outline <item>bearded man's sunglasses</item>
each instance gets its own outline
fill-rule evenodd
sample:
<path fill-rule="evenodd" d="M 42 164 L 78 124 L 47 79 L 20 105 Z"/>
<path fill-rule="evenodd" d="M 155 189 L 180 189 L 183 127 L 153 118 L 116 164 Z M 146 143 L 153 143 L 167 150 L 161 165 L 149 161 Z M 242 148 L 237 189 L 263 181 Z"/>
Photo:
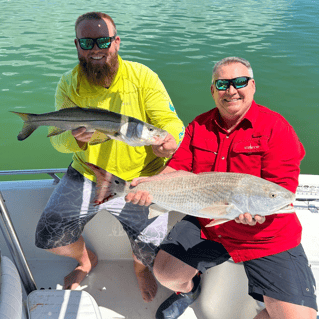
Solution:
<path fill-rule="evenodd" d="M 223 91 L 227 90 L 230 86 L 231 85 L 236 89 L 238 89 L 243 88 L 247 86 L 250 79 L 252 79 L 251 77 L 243 76 L 244 77 L 239 77 L 231 79 L 222 79 L 216 80 L 215 79 L 214 84 L 217 90 Z"/>
<path fill-rule="evenodd" d="M 97 44 L 98 48 L 102 49 L 106 49 L 110 48 L 111 44 L 115 39 L 116 37 L 116 33 L 114 36 L 110 37 L 102 37 L 94 39 L 95 38 L 77 38 L 78 41 L 81 48 L 81 49 L 86 50 L 92 50 L 95 44 Z"/>

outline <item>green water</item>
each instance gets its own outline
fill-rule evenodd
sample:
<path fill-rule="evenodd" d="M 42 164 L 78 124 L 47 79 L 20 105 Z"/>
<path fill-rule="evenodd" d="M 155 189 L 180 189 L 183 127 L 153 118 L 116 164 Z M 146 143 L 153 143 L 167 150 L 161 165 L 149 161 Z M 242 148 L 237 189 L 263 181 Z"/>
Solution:
<path fill-rule="evenodd" d="M 211 71 L 215 62 L 227 56 L 240 56 L 249 60 L 252 65 L 257 86 L 255 101 L 282 114 L 292 124 L 305 147 L 307 154 L 301 165 L 301 172 L 305 174 L 318 174 L 319 149 L 318 145 L 319 129 L 318 121 L 319 33 L 319 0 L 229 0 L 225 1 L 205 0 L 178 0 L 155 1 L 146 0 L 130 1 L 126 0 L 110 1 L 76 1 L 2 0 L 0 15 L 0 114 L 1 136 L 0 170 L 7 170 L 67 167 L 71 160 L 71 154 L 61 154 L 54 150 L 46 136 L 47 128 L 40 128 L 24 142 L 17 141 L 16 137 L 22 126 L 20 119 L 9 110 L 38 113 L 53 111 L 55 89 L 61 75 L 77 64 L 77 56 L 74 44 L 74 22 L 79 15 L 89 11 L 102 11 L 111 15 L 115 21 L 122 41 L 120 51 L 122 58 L 143 63 L 158 73 L 169 93 L 180 117 L 186 125 L 197 115 L 214 107 L 214 103 L 210 93 Z"/>

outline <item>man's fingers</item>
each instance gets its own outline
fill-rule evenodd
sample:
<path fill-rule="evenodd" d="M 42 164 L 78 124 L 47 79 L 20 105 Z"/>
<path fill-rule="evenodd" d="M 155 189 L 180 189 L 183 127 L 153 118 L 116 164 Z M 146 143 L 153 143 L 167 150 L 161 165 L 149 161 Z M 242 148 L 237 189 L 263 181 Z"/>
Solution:
<path fill-rule="evenodd" d="M 174 138 L 171 134 L 168 134 L 162 143 L 157 145 L 152 145 L 152 147 L 153 153 L 159 157 L 170 157 L 175 152 L 177 148 L 177 144 Z"/>
<path fill-rule="evenodd" d="M 265 216 L 255 215 L 254 218 L 256 221 L 257 222 L 260 224 L 264 223 L 266 219 L 266 217 Z"/>
<path fill-rule="evenodd" d="M 254 226 L 256 223 L 256 222 L 253 218 L 249 213 L 244 213 L 246 214 L 241 214 L 234 220 L 238 223 L 242 223 L 242 224 Z"/>
<path fill-rule="evenodd" d="M 130 193 L 126 195 L 125 200 L 127 202 L 131 202 L 136 205 L 136 204 L 142 206 L 149 206 L 152 202 L 152 196 L 147 192 L 141 191 L 136 192 L 138 193 Z"/>
<path fill-rule="evenodd" d="M 134 178 L 131 183 L 130 185 L 133 187 L 134 187 L 143 182 L 147 181 L 148 177 L 136 177 L 138 178 Z"/>
<path fill-rule="evenodd" d="M 139 204 L 137 203 L 142 202 L 146 200 L 145 195 L 143 192 L 139 191 L 136 193 L 129 193 L 125 198 L 126 201 L 129 201 L 133 203 L 134 204 Z"/>
<path fill-rule="evenodd" d="M 89 142 L 93 134 L 93 132 L 86 132 L 86 128 L 85 127 L 81 127 L 76 129 L 71 131 L 71 132 L 73 136 L 77 141 L 84 142 Z"/>
<path fill-rule="evenodd" d="M 86 128 L 84 127 L 80 127 L 78 128 L 71 131 L 71 132 L 73 136 L 77 136 L 83 134 L 85 131 L 86 133 Z"/>
<path fill-rule="evenodd" d="M 240 214 L 235 220 L 237 223 L 241 223 L 247 225 L 254 226 L 258 223 L 257 222 L 260 224 L 264 223 L 266 219 L 264 216 L 257 215 L 253 216 L 251 214 L 247 213 L 243 214 Z"/>

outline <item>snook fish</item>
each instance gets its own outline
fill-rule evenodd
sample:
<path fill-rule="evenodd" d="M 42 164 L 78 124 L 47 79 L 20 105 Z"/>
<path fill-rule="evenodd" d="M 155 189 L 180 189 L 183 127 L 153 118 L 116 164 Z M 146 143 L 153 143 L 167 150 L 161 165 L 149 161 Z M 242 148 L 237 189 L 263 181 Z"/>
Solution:
<path fill-rule="evenodd" d="M 25 139 L 29 136 L 40 126 L 51 126 L 56 127 L 48 136 L 48 137 L 60 134 L 68 130 L 72 130 L 81 127 L 85 127 L 89 133 L 95 131 L 89 143 L 93 145 L 101 143 L 111 139 L 119 140 L 126 143 L 131 146 L 157 145 L 161 144 L 168 133 L 166 131 L 132 117 L 101 109 L 73 107 L 71 108 L 66 108 L 53 112 L 41 114 L 37 114 L 13 112 L 21 117 L 24 121 L 24 125 L 17 138 L 21 141 Z"/>
<path fill-rule="evenodd" d="M 234 219 L 243 213 L 249 212 L 252 216 L 257 215 L 266 216 L 271 214 L 286 213 L 293 213 L 294 209 L 291 204 L 294 200 L 295 194 L 278 185 L 266 180 L 249 174 L 237 173 L 214 172 L 197 174 L 183 171 L 178 171 L 172 173 L 156 175 L 147 178 L 135 187 L 130 187 L 130 183 L 115 177 L 109 190 L 112 198 L 126 195 L 130 192 L 136 193 L 138 190 L 147 191 L 153 198 L 153 202 L 150 206 L 149 218 L 152 218 L 163 213 L 171 211 L 176 211 L 193 216 L 212 219 L 219 219 L 214 223 L 210 224 L 211 226 Z"/>

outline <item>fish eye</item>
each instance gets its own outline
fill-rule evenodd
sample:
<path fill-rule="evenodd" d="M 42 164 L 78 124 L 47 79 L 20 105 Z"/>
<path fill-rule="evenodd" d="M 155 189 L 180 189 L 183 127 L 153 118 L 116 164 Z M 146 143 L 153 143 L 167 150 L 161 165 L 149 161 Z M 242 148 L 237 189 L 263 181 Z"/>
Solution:
<path fill-rule="evenodd" d="M 115 180 L 115 184 L 119 184 L 120 182 L 117 180 Z"/>
<path fill-rule="evenodd" d="M 149 128 L 149 130 L 151 133 L 154 129 L 153 128 Z"/>
<path fill-rule="evenodd" d="M 277 196 L 277 194 L 275 193 L 271 193 L 270 196 L 272 198 L 276 198 Z"/>

